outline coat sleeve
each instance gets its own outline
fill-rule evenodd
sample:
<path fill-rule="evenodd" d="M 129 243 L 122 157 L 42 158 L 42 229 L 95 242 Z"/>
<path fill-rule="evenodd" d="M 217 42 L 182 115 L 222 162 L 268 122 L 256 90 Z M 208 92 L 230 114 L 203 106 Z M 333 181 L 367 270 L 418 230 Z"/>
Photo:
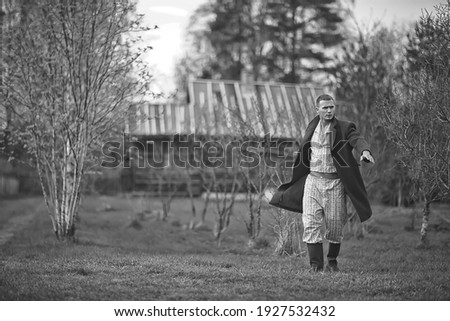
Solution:
<path fill-rule="evenodd" d="M 370 153 L 370 147 L 366 140 L 361 135 L 357 129 L 355 124 L 354 123 L 350 123 L 347 132 L 346 138 L 349 142 L 352 147 L 357 151 L 358 155 L 361 155 L 364 150 L 368 150 Z"/>

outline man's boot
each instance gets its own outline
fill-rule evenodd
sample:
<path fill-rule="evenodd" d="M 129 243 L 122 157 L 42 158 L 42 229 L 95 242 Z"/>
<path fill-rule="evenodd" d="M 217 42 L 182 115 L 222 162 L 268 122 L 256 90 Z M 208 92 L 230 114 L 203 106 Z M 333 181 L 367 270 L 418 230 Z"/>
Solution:
<path fill-rule="evenodd" d="M 338 272 L 339 270 L 338 266 L 337 265 L 337 258 L 339 254 L 340 250 L 340 243 L 329 243 L 329 248 L 327 256 L 328 263 L 325 269 L 328 272 Z"/>
<path fill-rule="evenodd" d="M 323 247 L 322 243 L 307 243 L 307 247 L 310 260 L 311 271 L 314 272 L 318 272 L 323 271 L 324 260 L 323 255 Z"/>

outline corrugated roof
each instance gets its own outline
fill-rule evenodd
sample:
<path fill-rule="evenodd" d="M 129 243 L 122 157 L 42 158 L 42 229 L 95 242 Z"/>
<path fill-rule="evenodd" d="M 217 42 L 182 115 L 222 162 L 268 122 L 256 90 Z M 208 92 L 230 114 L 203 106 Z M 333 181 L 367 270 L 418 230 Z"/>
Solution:
<path fill-rule="evenodd" d="M 185 105 L 175 104 L 163 104 L 155 105 L 151 104 L 135 106 L 129 124 L 129 131 L 135 135 L 158 135 L 189 134 L 195 133 L 208 135 L 241 134 L 263 136 L 267 133 L 277 137 L 299 137 L 303 135 L 307 125 L 314 116 L 314 102 L 316 97 L 324 92 L 324 88 L 299 86 L 294 84 L 274 83 L 262 83 L 243 84 L 237 81 L 209 80 L 191 80 L 189 84 L 189 91 L 190 103 Z"/>

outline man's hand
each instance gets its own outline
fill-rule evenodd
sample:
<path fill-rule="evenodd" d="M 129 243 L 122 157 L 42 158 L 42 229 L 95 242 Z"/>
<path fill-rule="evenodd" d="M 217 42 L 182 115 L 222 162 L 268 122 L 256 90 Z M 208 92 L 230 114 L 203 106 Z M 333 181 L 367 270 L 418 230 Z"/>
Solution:
<path fill-rule="evenodd" d="M 360 160 L 363 161 L 367 163 L 375 163 L 374 159 L 371 154 L 370 151 L 366 150 L 364 150 L 361 156 Z"/>

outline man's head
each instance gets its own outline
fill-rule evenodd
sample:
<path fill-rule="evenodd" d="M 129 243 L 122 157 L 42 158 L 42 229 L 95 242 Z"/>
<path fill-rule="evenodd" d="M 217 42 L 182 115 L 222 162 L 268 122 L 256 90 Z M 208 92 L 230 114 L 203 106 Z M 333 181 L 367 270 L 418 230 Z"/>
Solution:
<path fill-rule="evenodd" d="M 321 120 L 324 121 L 332 121 L 335 115 L 335 102 L 332 96 L 331 96 L 327 94 L 323 94 L 319 96 L 318 96 L 316 100 L 316 109 L 318 113 Z"/>

